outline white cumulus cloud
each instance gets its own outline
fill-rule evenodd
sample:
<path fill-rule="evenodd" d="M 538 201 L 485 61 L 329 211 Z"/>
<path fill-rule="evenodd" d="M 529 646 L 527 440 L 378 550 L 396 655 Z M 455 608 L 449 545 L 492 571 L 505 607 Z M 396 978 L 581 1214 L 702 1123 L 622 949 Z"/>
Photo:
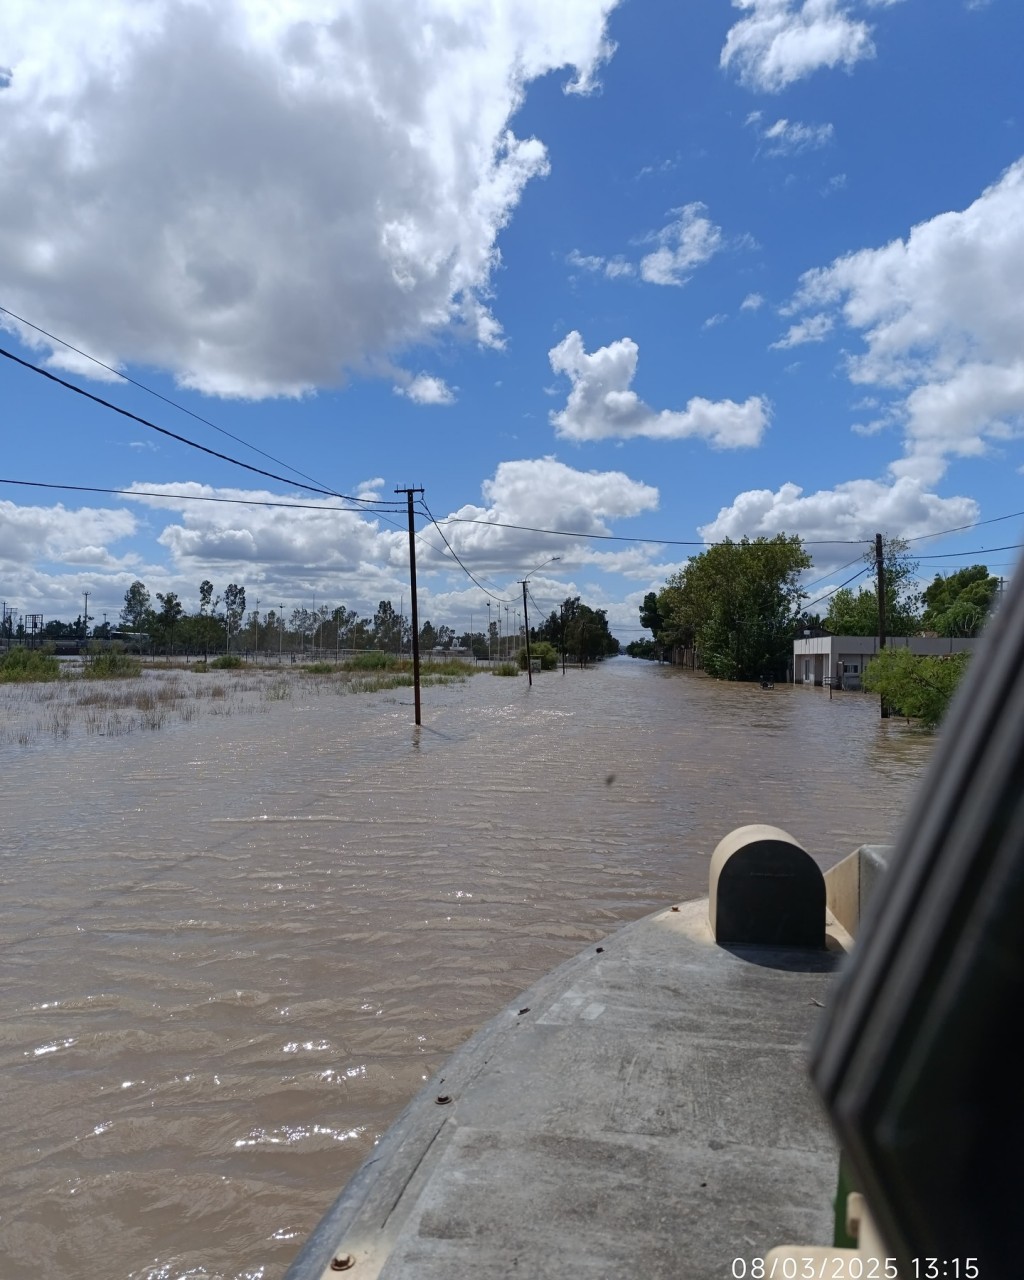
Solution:
<path fill-rule="evenodd" d="M 24 506 L 0 499 L 0 564 L 12 570 L 17 566 L 26 566 L 43 561 L 106 565 L 112 561 L 105 545 L 133 536 L 137 528 L 136 517 L 125 509 L 82 508 L 71 511 L 59 503 L 52 507 Z"/>
<path fill-rule="evenodd" d="M 768 144 L 765 149 L 766 153 L 772 156 L 791 155 L 804 151 L 824 147 L 832 140 L 834 133 L 833 124 L 810 125 L 781 118 L 762 132 L 761 137 Z"/>
<path fill-rule="evenodd" d="M 782 338 L 771 344 L 772 349 L 783 350 L 809 343 L 821 342 L 833 331 L 835 321 L 832 316 L 822 313 L 793 324 Z"/>
<path fill-rule="evenodd" d="M 185 384 L 216 394 L 252 397 L 301 393 L 449 328 L 493 346 L 501 341 L 500 323 L 490 311 L 489 286 L 500 257 L 495 242 L 530 179 L 548 171 L 543 141 L 517 137 L 509 126 L 532 80 L 566 68 L 571 92 L 587 92 L 611 48 L 604 28 L 616 0 L 516 0 L 292 0 L 285 6 L 254 0 L 184 3 L 179 0 L 113 0 L 94 6 L 75 0 L 6 0 L 0 8 L 0 46 L 5 62 L 0 107 L 0 266 L 7 305 L 112 364 L 134 362 L 168 368 Z M 43 351 L 50 345 L 26 329 L 21 337 Z M 71 356 L 58 348 L 51 362 L 70 368 Z"/>
<path fill-rule="evenodd" d="M 939 532 L 978 520 L 979 505 L 969 497 L 941 498 L 910 477 L 901 477 L 890 483 L 869 479 L 857 479 L 806 495 L 800 486 L 785 482 L 777 491 L 766 489 L 742 492 L 710 522 L 700 527 L 698 534 L 708 542 L 745 536 L 797 535 L 810 542 L 835 545 L 812 548 L 819 571 L 850 561 L 858 554 L 858 546 L 845 544 L 862 542 L 865 550 L 877 531 L 910 538 Z"/>
<path fill-rule="evenodd" d="M 553 371 L 567 375 L 572 385 L 566 407 L 549 415 L 558 435 L 575 440 L 641 437 L 660 439 L 701 438 L 720 448 L 750 447 L 759 444 L 769 419 L 768 405 L 760 396 L 752 396 L 742 403 L 692 397 L 684 410 L 655 410 L 644 403 L 630 387 L 637 369 L 638 346 L 631 338 L 623 338 L 587 354 L 580 333 L 573 331 L 548 353 Z"/>
<path fill-rule="evenodd" d="M 591 273 L 602 274 L 611 279 L 634 276 L 636 272 L 636 267 L 621 255 L 616 255 L 610 258 L 593 255 L 582 255 L 576 250 L 572 250 L 567 256 L 567 260 L 570 265 Z"/>
<path fill-rule="evenodd" d="M 482 483 L 483 504 L 466 504 L 450 514 L 442 528 L 454 548 L 471 566 L 501 573 L 530 569 L 532 563 L 558 554 L 563 565 L 584 563 L 591 546 L 587 541 L 546 534 L 535 530 L 558 530 L 585 535 L 606 535 L 612 532 L 610 520 L 634 517 L 659 506 L 658 488 L 632 478 L 620 471 L 583 471 L 550 457 L 500 462 L 493 477 Z M 444 556 L 428 561 L 435 568 L 444 561 L 451 567 L 453 562 Z"/>
<path fill-rule="evenodd" d="M 454 391 L 442 379 L 421 372 L 406 385 L 396 385 L 393 389 L 395 393 L 404 396 L 418 404 L 425 405 L 449 405 L 454 403 L 456 398 Z"/>
<path fill-rule="evenodd" d="M 838 0 L 745 0 L 733 0 L 734 7 L 747 14 L 730 29 L 720 56 L 722 68 L 734 68 L 745 87 L 774 93 L 822 68 L 852 67 L 860 60 L 874 56 L 875 50 L 868 24 L 849 17 L 848 7 Z"/>
<path fill-rule="evenodd" d="M 679 215 L 651 237 L 658 242 L 658 248 L 643 257 L 640 263 L 640 275 L 645 282 L 662 285 L 683 285 L 694 268 L 706 262 L 723 246 L 722 230 L 708 219 L 706 206 L 699 202 L 693 202 L 671 212 Z"/>
<path fill-rule="evenodd" d="M 900 407 L 907 456 L 892 469 L 934 483 L 950 456 L 976 456 L 989 450 L 991 443 L 1024 432 L 1024 360 L 1020 340 L 1024 329 L 1024 162 L 1022 158 L 964 210 L 943 213 L 913 228 L 906 239 L 852 253 L 804 276 L 790 311 L 809 310 L 815 314 L 789 331 L 835 319 L 860 332 L 866 346 L 848 364 L 853 382 L 893 389 L 903 397 Z"/>

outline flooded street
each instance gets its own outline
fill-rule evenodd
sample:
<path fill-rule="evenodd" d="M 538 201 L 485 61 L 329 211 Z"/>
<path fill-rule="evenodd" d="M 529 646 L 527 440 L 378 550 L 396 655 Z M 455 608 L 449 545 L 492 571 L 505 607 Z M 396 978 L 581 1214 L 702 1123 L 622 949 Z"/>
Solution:
<path fill-rule="evenodd" d="M 289 692 L 232 714 L 169 718 L 159 730 L 41 736 L 30 745 L 0 744 L 3 966 L 0 1273 L 8 1280 L 68 1273 L 82 1279 L 280 1277 L 305 1236 L 392 1119 L 453 1048 L 540 975 L 623 921 L 706 891 L 708 857 L 720 837 L 742 822 L 767 821 L 791 831 L 826 867 L 861 842 L 890 840 L 934 742 L 897 721 L 881 722 L 874 697 L 729 684 L 619 658 L 597 669 L 506 680 L 485 675 L 424 691 L 423 729 L 412 727 L 411 689 L 339 698 L 326 683 L 288 674 Z"/>

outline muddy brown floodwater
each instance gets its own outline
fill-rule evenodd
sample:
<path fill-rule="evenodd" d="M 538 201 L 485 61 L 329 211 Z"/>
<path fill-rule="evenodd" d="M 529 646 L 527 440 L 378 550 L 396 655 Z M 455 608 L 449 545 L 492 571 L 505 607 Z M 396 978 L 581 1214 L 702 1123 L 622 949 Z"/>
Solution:
<path fill-rule="evenodd" d="M 289 674 L 245 697 L 131 732 L 46 732 L 0 744 L 2 1179 L 0 1273 L 8 1280 L 63 1275 L 82 1280 L 279 1277 L 312 1226 L 400 1109 L 457 1045 L 540 975 L 611 929 L 673 900 L 704 895 L 709 854 L 720 837 L 741 822 L 768 821 L 788 829 L 826 866 L 861 842 L 890 840 L 934 744 L 897 721 L 881 722 L 873 697 L 734 685 L 619 658 L 596 669 L 517 680 L 482 676 L 424 692 L 424 727 L 413 728 L 410 690 L 337 697 L 328 682 Z"/>

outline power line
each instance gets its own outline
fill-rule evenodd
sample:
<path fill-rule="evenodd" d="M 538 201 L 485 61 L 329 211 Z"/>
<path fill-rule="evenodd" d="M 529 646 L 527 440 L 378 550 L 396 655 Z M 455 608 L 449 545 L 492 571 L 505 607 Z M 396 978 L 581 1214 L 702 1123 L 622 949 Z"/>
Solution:
<path fill-rule="evenodd" d="M 71 343 L 1 305 L 1 312 L 42 334 L 134 386 L 157 398 L 220 433 L 250 449 L 271 461 L 287 468 L 303 479 L 317 485 L 319 482 L 282 460 L 252 444 L 178 402 L 119 370 Z"/>
<path fill-rule="evenodd" d="M 806 611 L 815 605 L 829 598 L 864 574 L 870 571 L 874 571 L 874 564 L 868 564 L 851 577 L 828 592 L 803 606 L 803 611 Z"/>
<path fill-rule="evenodd" d="M 591 540 L 605 540 L 669 546 L 692 546 L 707 547 L 723 544 L 697 540 L 663 539 L 621 535 L 601 534 L 526 526 L 512 523 L 466 517 L 450 516 L 441 523 L 472 523 L 498 528 Z M 865 545 L 871 542 L 870 538 L 852 540 L 832 539 L 809 541 L 801 539 L 802 545 L 808 546 L 845 545 Z"/>
<path fill-rule="evenodd" d="M 97 493 L 123 496 L 130 499 L 144 497 L 174 501 L 219 503 L 224 504 L 284 508 L 325 512 L 349 512 L 378 518 L 400 529 L 401 525 L 378 507 L 368 512 L 362 506 L 342 507 L 330 507 L 311 503 L 307 504 L 288 501 L 277 502 L 269 500 L 248 499 L 160 492 L 147 490 L 75 485 L 4 478 L 0 478 L 0 484 L 74 492 Z M 414 536 L 436 554 L 443 558 L 443 551 L 419 532 Z M 373 500 L 392 513 L 401 513 L 401 505 L 396 502 L 388 504 L 380 500 Z M 326 495 L 345 499 L 347 495 Z M 361 499 L 347 499 L 358 502 L 369 501 Z"/>
<path fill-rule="evenodd" d="M 515 602 L 510 598 L 500 597 L 483 585 L 467 567 L 459 557 L 448 541 L 438 522 L 433 516 L 422 495 L 419 502 L 427 516 L 437 529 L 445 545 L 458 564 L 472 581 L 491 598 L 505 604 L 511 604 Z"/>
<path fill-rule="evenodd" d="M 312 485 L 316 491 L 358 502 L 383 505 L 387 500 L 358 498 L 335 493 L 289 463 L 263 450 L 169 397 L 4 306 L 0 305 L 0 312 L 56 342 L 134 386 L 273 462 L 286 468 Z M 656 539 L 544 529 L 499 522 L 451 516 L 443 523 L 462 522 L 486 524 L 515 530 L 544 533 L 554 536 L 575 537 L 596 540 L 614 540 L 659 545 L 702 546 L 719 545 L 698 540 L 678 540 Z M 87 392 L 0 348 L 3 354 L 71 389 L 155 429 L 200 449 L 204 447 L 139 418 Z M 945 530 L 904 539 L 908 543 L 936 538 L 1006 520 L 1024 517 L 1022 511 L 961 525 Z M 801 540 L 805 546 L 826 545 L 857 545 L 871 538 L 854 540 L 831 539 L 811 541 Z M 246 464 L 211 450 L 206 451 L 242 466 Z M 432 522 L 440 528 L 438 522 L 431 516 Z"/>
<path fill-rule="evenodd" d="M 1024 512 L 1017 512 L 987 519 L 960 526 L 933 534 L 921 535 L 904 540 L 909 543 L 927 539 L 940 537 L 989 524 L 1011 519 L 1024 517 Z"/>
<path fill-rule="evenodd" d="M 202 502 L 263 507 L 287 508 L 325 512 L 349 512 L 364 515 L 384 516 L 380 511 L 368 512 L 359 506 L 333 507 L 310 503 L 219 497 L 215 496 L 157 492 L 148 490 L 113 488 L 52 483 L 13 479 L 0 477 L 0 484 L 75 492 L 96 493 L 124 496 L 130 498 L 150 498 L 192 502 Z M 388 509 L 396 512 L 402 510 L 396 502 Z"/>
<path fill-rule="evenodd" d="M 818 578 L 804 585 L 805 590 L 809 590 L 833 575 L 846 569 L 857 563 L 862 558 L 858 556 L 853 560 L 838 568 L 830 571 Z"/>
<path fill-rule="evenodd" d="M 259 468 L 208 447 L 154 423 L 90 392 L 0 347 L 0 355 L 71 391 L 161 434 L 217 458 L 254 473 L 284 484 L 295 485 L 296 481 Z M 368 505 L 389 505 L 386 500 L 363 498 L 343 494 L 312 484 L 299 484 L 299 487 L 328 496 Z"/>
<path fill-rule="evenodd" d="M 1020 544 L 1012 544 L 991 548 L 983 548 L 960 552 L 950 553 L 937 553 L 927 558 L 928 562 L 953 558 L 983 555 L 1008 550 L 1019 549 L 1024 546 L 1024 542 Z"/>

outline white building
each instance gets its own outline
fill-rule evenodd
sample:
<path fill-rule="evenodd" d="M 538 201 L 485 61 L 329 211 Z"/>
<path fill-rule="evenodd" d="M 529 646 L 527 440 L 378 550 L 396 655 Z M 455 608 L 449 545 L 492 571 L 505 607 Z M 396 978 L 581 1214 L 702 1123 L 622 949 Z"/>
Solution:
<path fill-rule="evenodd" d="M 821 686 L 829 683 L 835 688 L 858 690 L 862 688 L 861 678 L 865 667 L 879 652 L 879 637 L 820 635 L 800 638 L 793 642 L 793 682 Z M 935 656 L 972 651 L 977 642 L 975 638 L 916 637 L 887 637 L 887 648 L 906 648 L 918 656 Z"/>

